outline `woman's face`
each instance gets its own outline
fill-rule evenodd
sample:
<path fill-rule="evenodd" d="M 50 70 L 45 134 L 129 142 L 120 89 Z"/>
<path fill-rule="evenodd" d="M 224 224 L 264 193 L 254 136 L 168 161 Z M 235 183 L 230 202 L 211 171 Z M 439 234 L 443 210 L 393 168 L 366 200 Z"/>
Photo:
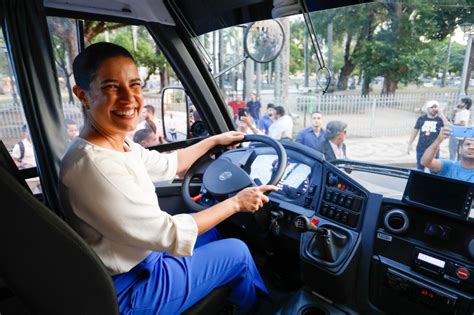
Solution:
<path fill-rule="evenodd" d="M 99 132 L 107 135 L 122 134 L 135 130 L 144 104 L 141 88 L 141 82 L 136 65 L 131 59 L 121 56 L 108 58 L 101 64 L 96 73 L 95 79 L 91 82 L 89 90 L 86 93 L 86 103 L 89 108 L 87 111 L 89 120 Z"/>

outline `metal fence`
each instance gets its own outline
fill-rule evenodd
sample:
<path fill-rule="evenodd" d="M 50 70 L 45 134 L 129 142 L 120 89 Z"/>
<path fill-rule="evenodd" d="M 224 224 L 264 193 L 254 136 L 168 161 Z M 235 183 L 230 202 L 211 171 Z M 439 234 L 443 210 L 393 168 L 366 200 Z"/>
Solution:
<path fill-rule="evenodd" d="M 404 94 L 369 96 L 341 95 L 297 95 L 296 100 L 296 111 L 299 117 L 295 122 L 295 132 L 302 128 L 310 126 L 310 112 L 317 110 L 323 113 L 325 121 L 336 120 L 341 120 L 348 123 L 349 135 L 357 137 L 372 137 L 405 135 L 411 132 L 417 119 L 423 112 L 423 106 L 427 100 L 438 100 L 445 113 L 451 113 L 459 101 L 459 93 L 414 93 L 412 94 Z M 0 137 L 10 149 L 21 137 L 21 126 L 26 122 L 21 105 L 3 105 L 0 109 Z M 64 118 L 76 121 L 80 127 L 83 123 L 83 117 L 80 103 L 63 103 Z M 156 110 L 155 116 L 161 117 L 161 100 L 157 98 L 145 98 L 145 104 L 152 104 Z"/>
<path fill-rule="evenodd" d="M 21 104 L 17 103 L 18 104 L 3 104 L 0 108 L 0 138 L 5 144 L 8 149 L 10 149 L 22 138 L 22 127 L 26 122 L 26 121 Z M 63 103 L 63 108 L 64 118 L 75 121 L 78 126 L 82 126 L 84 122 L 81 106 L 79 102 L 75 103 L 67 103 Z M 145 98 L 145 104 L 149 104 L 154 106 L 156 110 L 155 115 L 161 118 L 161 98 Z"/>
<path fill-rule="evenodd" d="M 308 95 L 298 96 L 296 102 L 296 110 L 300 115 L 298 122 L 301 128 L 311 126 L 310 116 L 313 111 L 319 111 L 324 114 L 324 119 L 327 123 L 332 120 L 340 120 L 344 121 L 348 124 L 349 134 L 356 137 L 368 137 L 391 136 L 405 135 L 411 132 L 418 117 L 424 113 L 424 104 L 429 100 L 438 100 L 444 113 L 448 115 L 452 112 L 459 101 L 459 93 L 421 93 L 419 94 L 405 94 L 370 96 L 336 95 Z"/>

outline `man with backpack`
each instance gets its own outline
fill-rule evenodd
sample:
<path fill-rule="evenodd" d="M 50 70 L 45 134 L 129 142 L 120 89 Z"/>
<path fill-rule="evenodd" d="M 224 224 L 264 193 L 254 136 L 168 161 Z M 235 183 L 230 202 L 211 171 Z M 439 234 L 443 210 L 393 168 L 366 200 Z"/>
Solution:
<path fill-rule="evenodd" d="M 15 163 L 19 169 L 24 169 L 29 168 L 36 167 L 35 153 L 29 135 L 28 129 L 26 124 L 22 126 L 22 140 L 15 144 L 12 151 L 11 155 Z"/>

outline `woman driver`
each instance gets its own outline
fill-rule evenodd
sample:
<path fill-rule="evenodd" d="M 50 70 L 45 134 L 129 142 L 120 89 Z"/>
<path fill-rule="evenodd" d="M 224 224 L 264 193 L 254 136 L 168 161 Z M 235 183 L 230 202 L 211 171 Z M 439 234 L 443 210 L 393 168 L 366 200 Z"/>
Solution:
<path fill-rule="evenodd" d="M 269 185 L 244 189 L 235 196 L 205 210 L 192 215 L 188 214 L 170 215 L 160 209 L 153 182 L 171 180 L 179 173 L 185 172 L 195 160 L 216 145 L 229 145 L 243 139 L 243 134 L 233 131 L 207 138 L 197 144 L 170 154 L 161 154 L 155 151 L 150 151 L 126 139 L 126 133 L 135 130 L 143 105 L 140 78 L 133 58 L 127 50 L 112 43 L 97 43 L 86 48 L 75 58 L 73 66 L 75 81 L 74 93 L 81 101 L 85 114 L 85 124 L 80 134 L 70 145 L 61 165 L 60 182 L 61 200 L 70 223 L 99 256 L 112 276 L 117 292 L 120 312 L 126 314 L 136 311 L 147 313 L 180 313 L 204 297 L 215 288 L 228 283 L 233 287 L 230 300 L 244 311 L 249 310 L 256 300 L 257 289 L 267 292 L 246 245 L 237 239 L 218 240 L 218 234 L 213 227 L 237 212 L 255 212 L 270 200 L 264 193 L 277 188 Z"/>

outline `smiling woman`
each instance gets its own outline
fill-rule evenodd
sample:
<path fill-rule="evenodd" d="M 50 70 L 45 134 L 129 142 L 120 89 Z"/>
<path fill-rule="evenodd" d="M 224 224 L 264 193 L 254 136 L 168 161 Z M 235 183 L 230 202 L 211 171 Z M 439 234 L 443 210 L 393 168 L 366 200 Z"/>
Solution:
<path fill-rule="evenodd" d="M 270 200 L 264 193 L 277 189 L 270 185 L 246 188 L 233 197 L 193 215 L 186 214 L 170 215 L 160 209 L 153 182 L 171 181 L 178 173 L 186 170 L 202 155 L 216 145 L 228 145 L 243 140 L 243 133 L 229 132 L 208 138 L 194 145 L 170 154 L 162 154 L 156 151 L 150 151 L 127 139 L 127 133 L 136 129 L 143 102 L 140 79 L 134 59 L 126 49 L 111 43 L 97 43 L 88 47 L 76 57 L 73 65 L 76 82 L 74 92 L 81 102 L 85 113 L 85 124 L 79 136 L 72 141 L 61 164 L 60 183 L 60 195 L 65 213 L 72 225 L 97 253 L 113 277 L 121 313 L 127 313 L 136 308 L 154 313 L 181 313 L 216 288 L 231 282 L 232 292 L 231 301 L 245 310 L 250 309 L 256 300 L 258 290 L 268 293 L 244 242 L 234 239 L 221 240 L 214 226 L 237 212 L 255 212 Z M 164 281 L 164 275 L 169 275 L 172 282 Z M 140 275 L 144 271 L 149 275 L 144 278 Z"/>
<path fill-rule="evenodd" d="M 77 84 L 74 88 L 74 92 L 81 102 L 85 113 L 85 126 L 81 133 L 82 137 L 95 144 L 122 152 L 129 149 L 124 144 L 127 133 L 136 130 L 140 113 L 144 104 L 141 88 L 141 81 L 133 58 L 128 51 L 117 45 L 106 43 L 99 43 L 93 45 L 75 60 L 73 67 Z M 91 71 L 94 67 L 97 71 Z"/>

